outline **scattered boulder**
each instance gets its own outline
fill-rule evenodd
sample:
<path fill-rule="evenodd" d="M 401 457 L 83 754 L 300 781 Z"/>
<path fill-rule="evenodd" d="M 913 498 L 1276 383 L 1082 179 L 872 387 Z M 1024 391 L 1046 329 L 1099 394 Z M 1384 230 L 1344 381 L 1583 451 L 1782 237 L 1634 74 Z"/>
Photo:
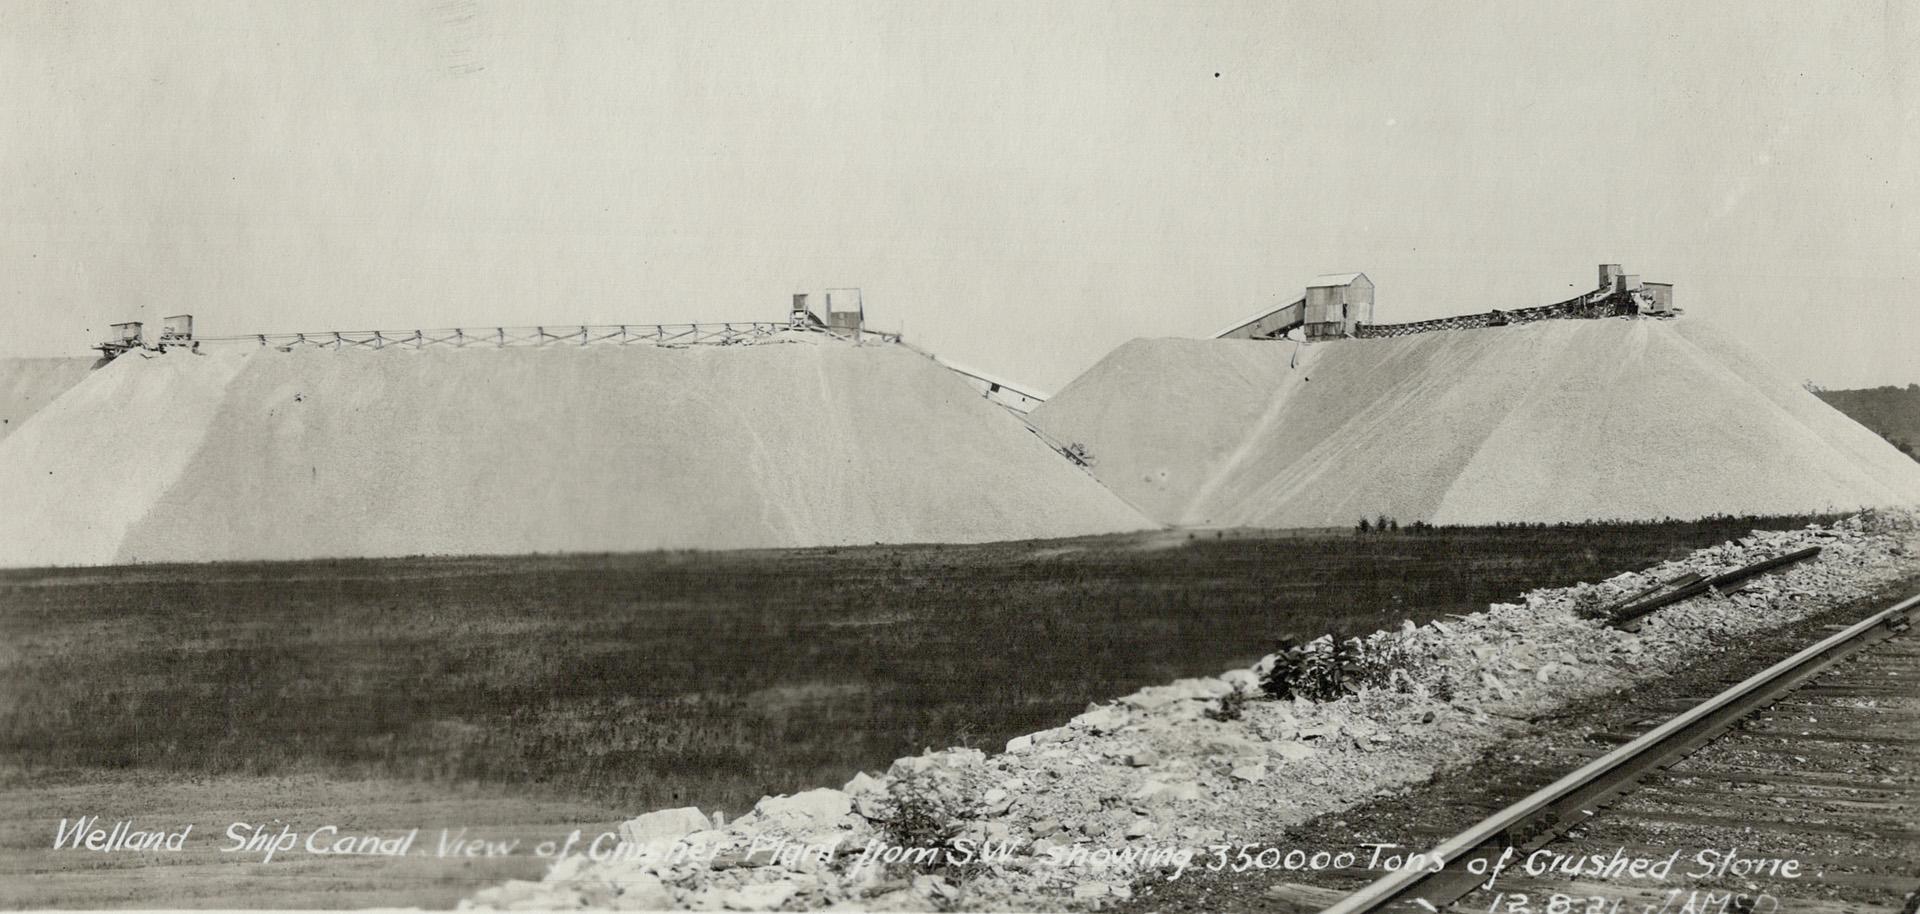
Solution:
<path fill-rule="evenodd" d="M 1268 744 L 1267 748 L 1273 754 L 1290 761 L 1296 761 L 1312 757 L 1316 753 L 1315 749 L 1303 742 L 1296 740 L 1281 740 Z"/>
<path fill-rule="evenodd" d="M 711 825 L 709 818 L 697 807 L 685 807 L 650 812 L 623 823 L 619 829 L 622 840 L 635 845 L 651 845 L 676 841 L 688 835 L 708 829 Z"/>
<path fill-rule="evenodd" d="M 1170 781 L 1151 779 L 1130 794 L 1130 798 L 1153 803 L 1166 803 L 1195 800 L 1202 796 L 1202 790 L 1198 784 L 1190 780 Z"/>
<path fill-rule="evenodd" d="M 575 854 L 557 861 L 551 865 L 543 881 L 549 883 L 556 883 L 567 882 L 577 879 L 581 871 L 590 864 L 589 858 L 584 855 Z"/>
<path fill-rule="evenodd" d="M 1075 885 L 1072 890 L 1072 897 L 1078 900 L 1085 900 L 1101 898 L 1112 894 L 1112 887 L 1104 883 L 1096 882 L 1083 882 Z"/>
<path fill-rule="evenodd" d="M 814 835 L 835 830 L 846 824 L 852 810 L 852 800 L 845 792 L 829 788 L 818 788 L 790 796 L 770 797 L 764 798 L 755 806 L 753 814 L 759 821 L 771 824 L 791 834 L 800 835 Z"/>
<path fill-rule="evenodd" d="M 1074 735 L 1072 731 L 1064 727 L 1039 731 L 1028 736 L 1032 744 L 1041 745 L 1067 741 Z"/>
<path fill-rule="evenodd" d="M 774 882 L 749 885 L 725 893 L 721 900 L 725 907 L 732 910 L 753 911 L 765 911 L 780 908 L 797 893 L 797 887 L 789 883 Z"/>
<path fill-rule="evenodd" d="M 672 908 L 675 903 L 673 895 L 664 882 L 656 876 L 644 872 L 619 876 L 612 883 L 615 893 L 612 899 L 612 906 L 621 910 L 666 910 Z"/>
<path fill-rule="evenodd" d="M 935 764 L 952 769 L 965 769 L 985 765 L 987 758 L 982 750 L 974 748 L 952 748 L 940 752 L 932 753 L 927 757 L 933 760 Z"/>
<path fill-rule="evenodd" d="M 1098 734 L 1115 732 L 1129 723 L 1130 715 L 1124 705 L 1105 705 L 1088 711 L 1072 719 L 1069 725 Z"/>
<path fill-rule="evenodd" d="M 843 786 L 842 791 L 851 797 L 856 797 L 882 795 L 886 793 L 885 783 L 863 771 L 858 773 Z"/>
<path fill-rule="evenodd" d="M 1179 700 L 1183 697 L 1167 687 L 1150 687 L 1125 697 L 1121 700 L 1129 706 L 1142 710 L 1150 711 Z"/>

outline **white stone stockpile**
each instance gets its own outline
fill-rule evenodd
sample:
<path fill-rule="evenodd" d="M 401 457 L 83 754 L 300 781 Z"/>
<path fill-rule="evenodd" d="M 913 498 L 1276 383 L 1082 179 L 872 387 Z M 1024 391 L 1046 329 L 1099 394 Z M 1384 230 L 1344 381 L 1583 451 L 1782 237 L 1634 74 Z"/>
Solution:
<path fill-rule="evenodd" d="M 1920 504 L 1920 465 L 1701 322 L 1611 319 L 1544 321 L 1521 326 L 1418 334 L 1401 338 L 1317 343 L 1223 340 L 1138 339 L 1120 347 L 1029 416 L 1062 445 L 1083 445 L 1100 480 L 1151 517 L 1164 523 L 1201 526 L 1344 527 L 1380 515 L 1445 524 L 1821 513 Z"/>
<path fill-rule="evenodd" d="M 84 378 L 96 360 L 91 358 L 0 358 L 0 439 L 4 439 L 23 424 L 26 420 Z"/>
<path fill-rule="evenodd" d="M 1019 540 L 1127 531 L 1155 526 L 958 376 L 901 345 L 858 345 L 799 333 L 752 345 L 686 347 L 400 348 L 366 352 L 177 351 L 125 355 L 81 380 L 0 442 L 0 566 L 451 554 L 509 554 Z"/>
<path fill-rule="evenodd" d="M 1920 572 L 1920 517 L 1881 511 L 1822 527 L 1751 535 L 1650 569 L 1574 587 L 1535 591 L 1477 614 L 1375 634 L 1374 640 L 1398 640 L 1430 659 L 1406 671 L 1405 688 L 1368 688 L 1331 702 L 1246 700 L 1237 719 L 1217 719 L 1229 695 L 1257 696 L 1273 656 L 1248 669 L 1152 687 L 1090 709 L 1057 728 L 1015 738 L 996 756 L 961 748 L 898 760 L 880 777 L 862 773 L 842 788 L 767 799 L 733 823 L 691 808 L 650 813 L 627 824 L 624 859 L 560 861 L 542 882 L 518 882 L 481 891 L 463 907 L 499 908 L 995 910 L 1090 909 L 1130 894 L 1136 881 L 1173 878 L 1183 866 L 1206 867 L 1220 851 L 1423 780 L 1524 729 L 1528 719 L 1571 702 L 1662 676 L 1708 652 L 1737 649 L 1740 639 L 1866 595 L 1891 580 Z M 1821 556 L 1755 579 L 1733 594 L 1709 594 L 1657 611 L 1633 634 L 1581 617 L 1581 604 L 1621 597 L 1689 572 L 1710 575 L 1812 545 L 1824 547 Z M 887 863 L 886 848 L 932 844 L 975 851 L 963 866 L 943 868 L 910 858 Z"/>

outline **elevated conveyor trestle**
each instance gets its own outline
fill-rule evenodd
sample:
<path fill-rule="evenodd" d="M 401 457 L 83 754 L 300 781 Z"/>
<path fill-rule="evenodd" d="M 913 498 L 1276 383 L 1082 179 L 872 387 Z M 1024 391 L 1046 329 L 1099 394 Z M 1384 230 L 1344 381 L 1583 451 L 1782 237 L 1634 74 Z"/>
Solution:
<path fill-rule="evenodd" d="M 1304 297 L 1288 305 L 1267 311 L 1235 324 L 1215 334 L 1216 339 L 1280 339 L 1290 331 L 1305 325 L 1305 301 Z"/>

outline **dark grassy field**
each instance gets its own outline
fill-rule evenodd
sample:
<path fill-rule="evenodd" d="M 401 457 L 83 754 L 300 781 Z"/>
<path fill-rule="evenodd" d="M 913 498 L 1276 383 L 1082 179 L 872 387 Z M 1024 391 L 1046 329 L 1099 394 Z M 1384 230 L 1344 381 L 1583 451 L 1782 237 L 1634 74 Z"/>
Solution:
<path fill-rule="evenodd" d="M 0 764 L 16 789 L 114 770 L 196 777 L 326 776 L 464 787 L 499 785 L 612 810 L 692 804 L 741 812 L 761 795 L 832 783 L 928 746 L 998 746 L 1010 736 L 1057 724 L 1089 703 L 1174 677 L 1214 673 L 1262 655 L 1280 635 L 1356 632 L 1481 608 L 1533 587 L 1595 580 L 1764 527 L 1805 522 L 1743 519 L 1680 524 L 1453 530 L 1385 535 L 1155 534 L 1035 543 L 620 556 L 348 561 L 13 572 L 0 574 Z"/>

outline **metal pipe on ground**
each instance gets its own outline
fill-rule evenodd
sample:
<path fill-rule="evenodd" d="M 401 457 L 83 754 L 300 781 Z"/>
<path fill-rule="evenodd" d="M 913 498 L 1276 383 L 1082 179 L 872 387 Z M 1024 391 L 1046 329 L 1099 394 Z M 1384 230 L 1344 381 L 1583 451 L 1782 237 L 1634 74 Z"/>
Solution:
<path fill-rule="evenodd" d="M 1717 576 L 1685 585 L 1671 592 L 1622 609 L 1609 621 L 1615 628 L 1627 628 L 1654 611 L 1713 590 L 1717 590 L 1762 573 L 1818 555 L 1822 547 L 1814 546 L 1734 569 Z"/>

